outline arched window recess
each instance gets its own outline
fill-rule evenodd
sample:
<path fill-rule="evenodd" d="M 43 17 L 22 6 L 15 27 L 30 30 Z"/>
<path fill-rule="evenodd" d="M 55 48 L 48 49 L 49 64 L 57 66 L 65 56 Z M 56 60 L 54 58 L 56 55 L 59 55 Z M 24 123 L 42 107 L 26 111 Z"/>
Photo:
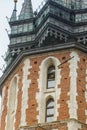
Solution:
<path fill-rule="evenodd" d="M 52 66 L 49 66 L 47 73 L 47 89 L 54 88 L 55 86 L 55 66 L 51 65 Z"/>
<path fill-rule="evenodd" d="M 46 122 L 52 122 L 54 119 L 54 100 L 51 98 L 47 101 L 46 106 Z"/>

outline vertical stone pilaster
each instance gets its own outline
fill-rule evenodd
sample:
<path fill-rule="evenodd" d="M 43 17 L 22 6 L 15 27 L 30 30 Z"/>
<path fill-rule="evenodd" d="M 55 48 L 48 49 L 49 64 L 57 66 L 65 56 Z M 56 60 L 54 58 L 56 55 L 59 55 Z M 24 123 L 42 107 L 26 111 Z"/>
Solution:
<path fill-rule="evenodd" d="M 29 98 L 28 94 L 28 90 L 30 85 L 31 79 L 28 79 L 28 78 L 30 74 L 29 69 L 31 68 L 30 64 L 30 60 L 27 58 L 24 62 L 23 72 L 22 83 L 23 84 L 22 89 L 22 97 L 21 110 L 21 121 L 20 125 L 22 126 L 26 126 L 27 125 L 26 120 L 26 109 L 28 109 L 28 98 Z"/>
<path fill-rule="evenodd" d="M 78 93 L 77 90 L 77 73 L 78 65 L 79 57 L 77 53 L 76 52 L 72 52 L 70 55 L 72 58 L 74 55 L 74 58 L 69 61 L 70 65 L 69 64 L 70 72 L 70 92 L 67 94 L 70 96 L 70 100 L 68 100 L 69 114 L 70 118 L 78 119 L 77 118 L 78 114 L 77 116 L 78 113 L 77 112 L 78 107 L 77 100 L 76 98 Z"/>
<path fill-rule="evenodd" d="M 1 118 L 1 123 L 0 121 L 1 124 L 0 130 L 1 128 L 1 130 L 5 130 L 6 128 L 6 122 L 7 108 L 7 101 L 6 97 L 8 97 L 8 87 L 9 83 L 7 82 L 5 86 L 3 88 L 3 96 L 2 109 Z"/>
<path fill-rule="evenodd" d="M 67 126 L 68 126 L 68 130 L 74 130 L 72 129 L 77 130 L 81 130 L 82 126 L 81 124 L 74 120 L 70 120 L 72 121 L 68 121 Z"/>
<path fill-rule="evenodd" d="M 31 82 L 28 89 L 28 98 L 29 96 L 28 101 L 28 107 L 26 111 L 26 119 L 27 125 L 32 125 L 37 123 L 38 122 L 37 117 L 38 113 L 37 108 L 38 106 L 36 98 L 36 94 L 38 91 L 38 82 L 37 81 L 38 77 L 39 65 L 39 61 L 35 58 L 31 58 L 30 60 L 30 64 L 31 68 L 29 70 L 30 74 L 28 78 L 29 80 L 30 78 Z"/>
<path fill-rule="evenodd" d="M 64 120 L 69 118 L 69 110 L 67 102 L 69 99 L 69 95 L 68 94 L 70 90 L 70 81 L 69 72 L 70 74 L 69 63 L 64 61 L 66 61 L 66 60 L 70 58 L 70 52 L 65 52 L 67 53 L 62 53 L 62 56 L 60 53 L 59 58 L 61 62 L 61 63 L 65 63 L 60 66 L 61 70 L 61 78 L 60 85 L 58 85 L 58 88 L 62 89 L 61 90 L 60 98 L 57 103 L 61 105 L 60 106 L 58 110 L 59 114 L 57 121 L 58 120 Z"/>

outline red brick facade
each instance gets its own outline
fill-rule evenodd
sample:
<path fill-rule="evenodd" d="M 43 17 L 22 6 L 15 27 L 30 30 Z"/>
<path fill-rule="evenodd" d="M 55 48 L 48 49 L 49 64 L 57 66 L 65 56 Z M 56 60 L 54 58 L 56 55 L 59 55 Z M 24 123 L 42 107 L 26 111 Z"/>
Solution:
<path fill-rule="evenodd" d="M 26 110 L 26 126 L 31 126 L 37 125 L 38 123 L 38 121 L 37 116 L 39 115 L 39 111 L 37 110 L 38 104 L 36 98 L 36 93 L 40 92 L 39 87 L 38 89 L 38 84 L 37 79 L 38 81 L 39 77 L 40 66 L 44 59 L 51 56 L 56 58 L 61 62 L 59 63 L 63 63 L 63 62 L 71 57 L 70 55 L 73 50 L 70 50 L 66 51 L 62 51 L 53 53 L 53 52 L 48 53 L 39 55 L 34 55 L 29 57 L 25 57 L 21 62 L 9 76 L 3 85 L 4 89 L 4 96 L 2 106 L 1 122 L 1 126 L 0 130 L 7 130 L 6 127 L 6 119 L 8 108 L 7 104 L 8 96 L 8 92 L 11 82 L 12 78 L 17 74 L 19 76 L 18 81 L 17 101 L 17 107 L 15 117 L 14 125 L 14 129 L 16 130 L 20 127 L 21 117 L 21 111 L 22 93 L 23 95 L 22 89 L 23 83 L 22 85 L 23 75 L 23 71 L 24 63 L 25 59 L 29 59 L 31 68 L 28 70 L 30 74 L 28 75 L 26 75 L 28 81 L 30 78 L 31 82 L 30 85 L 28 89 L 28 100 L 27 105 L 28 103 L 28 107 Z M 78 127 L 76 130 L 87 130 L 87 124 L 86 126 L 87 120 L 87 114 L 86 116 L 87 106 L 86 92 L 87 90 L 86 86 L 87 82 L 86 79 L 87 75 L 86 70 L 87 72 L 87 65 L 86 67 L 87 61 L 87 57 L 85 53 L 75 50 L 75 54 L 76 52 L 79 58 L 78 67 L 76 71 L 77 71 L 77 80 L 76 78 L 77 92 L 76 101 L 78 106 L 77 113 L 77 117 L 76 122 L 81 125 L 81 128 Z M 70 118 L 69 108 L 67 102 L 68 101 L 70 100 L 70 95 L 68 94 L 70 91 L 70 79 L 71 79 L 70 75 L 70 71 L 71 71 L 69 66 L 70 64 L 70 62 L 66 62 L 65 64 L 61 65 L 59 69 L 61 69 L 61 80 L 60 85 L 56 86 L 61 89 L 60 99 L 57 102 L 60 106 L 58 110 L 57 111 L 59 112 L 59 116 L 58 116 L 56 121 L 60 121 L 56 124 L 53 124 L 47 125 L 50 126 L 50 129 L 67 130 L 71 130 L 67 127 L 69 127 L 68 122 L 71 117 Z M 67 120 L 64 124 L 60 122 L 64 121 Z M 44 126 L 47 129 L 46 123 Z M 43 128 L 38 128 L 38 130 L 40 130 Z M 27 129 L 25 126 L 25 130 L 27 130 Z M 75 120 L 74 121 L 75 123 Z"/>

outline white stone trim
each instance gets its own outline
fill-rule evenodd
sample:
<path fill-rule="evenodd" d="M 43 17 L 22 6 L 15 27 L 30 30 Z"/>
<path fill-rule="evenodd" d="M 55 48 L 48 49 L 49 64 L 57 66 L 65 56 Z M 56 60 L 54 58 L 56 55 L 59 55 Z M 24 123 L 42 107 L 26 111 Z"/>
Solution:
<path fill-rule="evenodd" d="M 86 104 L 87 102 L 87 67 L 86 69 L 86 84 L 85 88 L 86 86 L 85 96 Z M 87 123 L 87 109 L 85 110 L 86 120 L 86 125 Z"/>
<path fill-rule="evenodd" d="M 70 55 L 72 58 L 74 55 L 74 58 L 69 61 L 70 65 L 69 64 L 70 72 L 70 92 L 67 94 L 70 96 L 70 100 L 66 103 L 68 103 L 69 111 L 70 118 L 78 119 L 77 118 L 77 112 L 78 106 L 76 98 L 77 94 L 77 76 L 78 62 L 80 60 L 78 54 L 77 53 L 73 51 Z"/>
<path fill-rule="evenodd" d="M 30 74 L 29 69 L 31 68 L 30 64 L 30 60 L 28 59 L 27 58 L 24 62 L 23 73 L 23 77 L 22 81 L 23 87 L 22 85 L 22 90 L 23 94 L 22 92 L 22 98 L 21 111 L 21 121 L 20 125 L 23 126 L 27 125 L 26 122 L 26 110 L 28 107 L 28 99 L 29 99 L 28 95 L 28 91 L 31 81 L 31 79 L 28 79 L 28 77 Z"/>
<path fill-rule="evenodd" d="M 12 129 L 15 130 L 14 126 L 15 120 L 15 116 L 17 108 L 17 99 L 18 85 L 18 78 L 19 80 L 18 75 L 15 75 L 11 81 L 10 86 L 8 91 L 7 104 L 7 110 L 6 123 L 5 130 L 9 130 L 7 129 L 12 130 Z M 9 106 L 11 104 L 13 104 L 13 107 L 12 105 L 10 106 L 12 107 L 10 111 Z M 16 79 L 16 85 L 15 82 L 15 77 Z M 14 103 L 13 101 L 12 97 L 13 99 L 14 97 Z M 12 94 L 14 95 L 9 95 Z M 15 92 L 14 90 L 15 88 Z"/>
<path fill-rule="evenodd" d="M 58 59 L 54 57 L 49 56 L 48 58 L 47 56 L 47 58 L 43 60 L 39 68 L 40 68 L 39 74 L 38 85 L 39 89 L 39 93 L 36 94 L 36 99 L 38 103 L 38 107 L 37 110 L 39 111 L 39 115 L 37 116 L 38 122 L 39 123 L 44 123 L 45 121 L 45 110 L 46 102 L 49 97 L 53 97 L 53 98 L 55 102 L 55 110 L 54 121 L 58 120 L 57 119 L 57 117 L 59 114 L 58 110 L 60 106 L 57 102 L 59 100 L 61 92 L 61 90 L 62 89 L 58 88 L 58 86 L 60 83 L 61 77 L 60 73 L 60 69 L 58 69 L 58 66 L 60 63 Z M 47 75 L 47 71 L 48 67 L 52 64 L 55 66 L 56 74 L 55 79 L 56 83 L 55 88 L 49 89 L 51 90 L 47 89 L 46 88 L 46 81 L 47 77 L 46 73 Z"/>
<path fill-rule="evenodd" d="M 0 129 L 1 127 L 1 121 L 2 113 L 4 109 L 4 104 L 3 103 L 5 95 L 5 91 L 6 87 L 5 85 L 2 89 L 2 93 L 1 104 L 0 117 Z"/>
<path fill-rule="evenodd" d="M 68 122 L 68 130 L 76 130 L 81 129 L 81 124 L 73 120 L 72 120 Z"/>
<path fill-rule="evenodd" d="M 1 105 L 0 116 L 2 115 L 2 112 L 4 108 L 3 100 L 4 102 L 5 92 L 6 87 L 5 85 L 2 89 L 2 94 L 1 101 Z"/>

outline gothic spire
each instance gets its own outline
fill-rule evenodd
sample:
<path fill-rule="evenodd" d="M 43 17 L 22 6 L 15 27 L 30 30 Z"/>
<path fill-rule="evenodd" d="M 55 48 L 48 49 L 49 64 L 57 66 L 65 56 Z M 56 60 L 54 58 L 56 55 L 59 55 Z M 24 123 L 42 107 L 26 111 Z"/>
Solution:
<path fill-rule="evenodd" d="M 17 2 L 17 0 L 14 0 L 14 11 L 13 9 L 12 15 L 10 19 L 10 21 L 15 21 L 17 18 L 16 14 L 17 10 L 16 8 Z"/>
<path fill-rule="evenodd" d="M 22 20 L 33 18 L 33 12 L 31 0 L 24 0 L 24 2 L 22 6 L 21 13 L 20 11 L 19 19 Z"/>

